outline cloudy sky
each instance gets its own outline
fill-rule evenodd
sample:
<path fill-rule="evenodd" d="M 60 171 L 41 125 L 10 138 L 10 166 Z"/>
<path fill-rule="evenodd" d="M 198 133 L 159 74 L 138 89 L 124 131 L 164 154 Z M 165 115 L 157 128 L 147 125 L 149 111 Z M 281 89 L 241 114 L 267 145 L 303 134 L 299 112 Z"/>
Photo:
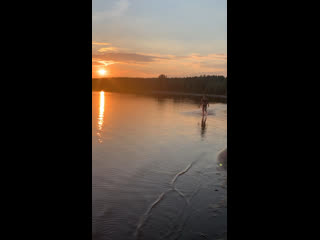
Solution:
<path fill-rule="evenodd" d="M 92 53 L 93 77 L 100 77 L 101 70 L 106 70 L 106 76 L 115 77 L 156 77 L 163 73 L 170 77 L 179 76 L 192 76 L 214 74 L 226 76 L 227 70 L 227 0 L 93 0 L 93 11 L 92 16 L 93 20 Z"/>

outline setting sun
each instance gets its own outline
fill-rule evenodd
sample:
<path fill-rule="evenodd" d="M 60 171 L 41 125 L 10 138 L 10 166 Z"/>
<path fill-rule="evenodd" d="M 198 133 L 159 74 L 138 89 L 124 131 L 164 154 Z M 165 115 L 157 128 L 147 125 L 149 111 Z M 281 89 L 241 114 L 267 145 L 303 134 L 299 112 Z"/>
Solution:
<path fill-rule="evenodd" d="M 107 71 L 105 69 L 102 69 L 98 70 L 99 75 L 101 75 L 102 76 L 107 74 Z"/>

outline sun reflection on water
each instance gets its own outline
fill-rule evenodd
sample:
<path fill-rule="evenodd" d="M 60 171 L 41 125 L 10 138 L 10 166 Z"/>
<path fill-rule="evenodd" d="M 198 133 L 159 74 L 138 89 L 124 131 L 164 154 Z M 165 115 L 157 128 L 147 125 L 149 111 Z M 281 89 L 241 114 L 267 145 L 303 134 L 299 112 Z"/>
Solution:
<path fill-rule="evenodd" d="M 105 103 L 105 94 L 102 90 L 100 93 L 100 103 L 99 107 L 98 124 L 97 132 L 98 138 L 98 142 L 101 143 L 102 143 L 103 139 L 102 140 L 102 135 L 104 119 Z"/>

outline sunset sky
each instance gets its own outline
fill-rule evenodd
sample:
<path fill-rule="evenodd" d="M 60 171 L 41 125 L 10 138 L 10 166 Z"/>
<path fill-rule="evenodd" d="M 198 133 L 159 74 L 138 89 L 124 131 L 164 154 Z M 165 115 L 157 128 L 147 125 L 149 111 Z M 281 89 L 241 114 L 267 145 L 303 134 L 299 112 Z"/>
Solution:
<path fill-rule="evenodd" d="M 165 74 L 170 77 L 176 77 L 206 75 L 227 75 L 227 0 L 93 0 L 93 8 L 92 63 L 93 77 L 157 77 L 161 74 Z"/>

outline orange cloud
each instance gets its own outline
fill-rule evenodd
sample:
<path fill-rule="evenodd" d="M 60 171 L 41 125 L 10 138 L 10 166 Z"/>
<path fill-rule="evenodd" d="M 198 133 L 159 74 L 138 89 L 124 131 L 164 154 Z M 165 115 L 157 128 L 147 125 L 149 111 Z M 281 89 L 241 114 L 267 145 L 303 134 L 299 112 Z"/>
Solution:
<path fill-rule="evenodd" d="M 93 55 L 93 58 L 97 58 L 106 60 L 110 60 L 114 61 L 127 63 L 144 62 L 152 62 L 156 60 L 157 59 L 167 59 L 167 58 L 159 56 L 153 55 L 146 55 L 134 53 L 128 53 L 120 52 L 118 53 L 109 53 L 99 54 Z"/>
<path fill-rule="evenodd" d="M 107 47 L 105 48 L 101 48 L 98 50 L 96 51 L 101 52 L 116 51 L 118 51 L 118 48 L 114 47 Z"/>
<path fill-rule="evenodd" d="M 193 53 L 183 56 L 178 56 L 167 54 L 154 54 L 146 53 L 112 52 L 113 49 L 119 49 L 114 47 L 99 48 L 93 56 L 92 67 L 93 65 L 93 77 L 100 77 L 94 72 L 101 68 L 108 68 L 109 76 L 114 77 L 156 77 L 161 74 L 165 74 L 171 77 L 204 75 L 202 74 L 211 75 L 227 75 L 227 56 L 224 54 L 214 54 L 202 55 L 197 53 Z"/>
<path fill-rule="evenodd" d="M 92 45 L 112 45 L 110 43 L 102 42 L 98 42 L 94 41 L 93 40 Z"/>

